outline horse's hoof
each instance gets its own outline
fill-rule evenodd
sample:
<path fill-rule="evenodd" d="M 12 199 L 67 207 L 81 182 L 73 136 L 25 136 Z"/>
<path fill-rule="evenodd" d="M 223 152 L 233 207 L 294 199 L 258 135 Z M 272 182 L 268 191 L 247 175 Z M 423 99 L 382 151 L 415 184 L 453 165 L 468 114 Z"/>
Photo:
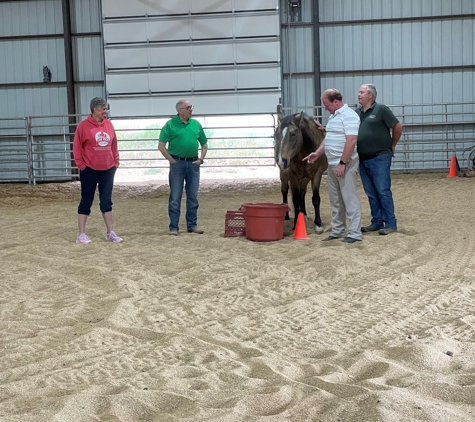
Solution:
<path fill-rule="evenodd" d="M 324 231 L 323 227 L 317 226 L 316 224 L 315 229 L 315 233 L 318 234 L 323 234 L 324 232 Z"/>

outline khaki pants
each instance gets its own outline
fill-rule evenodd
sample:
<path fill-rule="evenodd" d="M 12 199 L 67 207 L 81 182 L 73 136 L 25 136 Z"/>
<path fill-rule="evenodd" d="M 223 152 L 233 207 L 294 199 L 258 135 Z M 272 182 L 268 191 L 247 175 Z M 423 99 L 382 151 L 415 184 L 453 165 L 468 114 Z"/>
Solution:
<path fill-rule="evenodd" d="M 346 164 L 344 177 L 337 177 L 334 173 L 335 166 L 329 166 L 327 172 L 328 176 L 327 181 L 329 192 L 329 197 L 332 211 L 331 236 L 342 237 L 348 236 L 360 240 L 362 239 L 361 226 L 361 205 L 357 191 L 357 172 L 359 165 L 359 159 L 356 158 L 351 160 Z M 348 228 L 346 223 L 348 217 Z"/>

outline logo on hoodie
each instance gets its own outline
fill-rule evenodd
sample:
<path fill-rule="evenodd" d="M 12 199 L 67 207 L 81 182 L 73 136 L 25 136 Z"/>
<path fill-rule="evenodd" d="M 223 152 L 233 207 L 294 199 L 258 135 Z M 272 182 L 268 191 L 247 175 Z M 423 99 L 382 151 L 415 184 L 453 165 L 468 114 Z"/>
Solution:
<path fill-rule="evenodd" d="M 101 147 L 107 147 L 109 144 L 111 140 L 110 136 L 108 133 L 101 131 L 96 133 L 95 137 L 97 145 L 98 145 Z"/>

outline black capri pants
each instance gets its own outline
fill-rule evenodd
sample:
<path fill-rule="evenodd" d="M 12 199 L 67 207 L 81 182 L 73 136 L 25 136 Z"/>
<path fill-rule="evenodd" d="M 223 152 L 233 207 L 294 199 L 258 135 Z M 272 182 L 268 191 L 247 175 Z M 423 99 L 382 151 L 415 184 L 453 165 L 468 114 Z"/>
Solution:
<path fill-rule="evenodd" d="M 104 213 L 112 211 L 112 199 L 111 201 L 115 173 L 117 168 L 115 166 L 107 170 L 95 170 L 87 166 L 84 170 L 80 170 L 81 196 L 81 200 L 78 209 L 78 214 L 86 215 L 90 216 L 91 208 L 94 199 L 96 188 L 98 185 L 100 205 L 99 203 L 101 212 Z"/>

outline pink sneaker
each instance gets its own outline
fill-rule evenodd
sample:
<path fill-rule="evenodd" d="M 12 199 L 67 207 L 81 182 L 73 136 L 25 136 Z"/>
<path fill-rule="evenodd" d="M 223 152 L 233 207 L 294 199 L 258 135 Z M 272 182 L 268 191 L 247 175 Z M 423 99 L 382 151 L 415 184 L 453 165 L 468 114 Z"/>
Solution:
<path fill-rule="evenodd" d="M 83 233 L 79 235 L 76 240 L 76 243 L 81 243 L 86 244 L 91 242 L 91 241 L 85 233 Z"/>
<path fill-rule="evenodd" d="M 114 231 L 110 231 L 106 236 L 106 240 L 109 241 L 116 243 L 122 242 L 123 240 L 122 238 L 116 235 Z"/>

